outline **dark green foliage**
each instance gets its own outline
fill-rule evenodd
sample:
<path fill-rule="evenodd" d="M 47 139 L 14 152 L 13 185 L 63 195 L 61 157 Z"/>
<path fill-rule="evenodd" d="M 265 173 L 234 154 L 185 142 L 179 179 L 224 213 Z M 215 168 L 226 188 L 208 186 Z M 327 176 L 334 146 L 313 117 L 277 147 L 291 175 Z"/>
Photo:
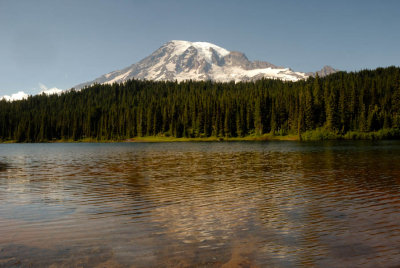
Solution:
<path fill-rule="evenodd" d="M 158 135 L 180 137 L 239 137 L 272 133 L 279 135 L 304 133 L 304 139 L 326 139 L 338 137 L 354 138 L 361 137 L 394 137 L 399 133 L 400 125 L 400 68 L 390 67 L 351 73 L 340 72 L 324 78 L 310 78 L 306 81 L 290 82 L 263 79 L 255 82 L 226 83 L 202 82 L 159 82 L 131 80 L 122 84 L 104 85 L 94 85 L 79 91 L 72 90 L 63 94 L 48 96 L 42 95 L 30 97 L 26 100 L 12 102 L 0 101 L 0 141 L 34 142 L 58 140 L 78 140 L 82 139 L 109 140 L 121 140 L 138 136 L 154 136 Z M 370 136 L 359 133 L 379 133 Z"/>

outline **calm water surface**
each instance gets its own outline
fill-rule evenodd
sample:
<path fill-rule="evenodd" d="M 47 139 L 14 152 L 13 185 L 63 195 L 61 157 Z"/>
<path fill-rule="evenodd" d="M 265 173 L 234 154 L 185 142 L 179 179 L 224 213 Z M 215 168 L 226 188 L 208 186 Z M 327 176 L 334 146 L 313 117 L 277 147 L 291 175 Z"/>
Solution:
<path fill-rule="evenodd" d="M 172 143 L 70 144 L 0 144 L 0 267 L 266 267 L 292 267 L 305 266 L 328 267 L 387 267 L 400 265 L 400 141 L 379 142 L 343 142 L 321 143 L 273 142 Z"/>

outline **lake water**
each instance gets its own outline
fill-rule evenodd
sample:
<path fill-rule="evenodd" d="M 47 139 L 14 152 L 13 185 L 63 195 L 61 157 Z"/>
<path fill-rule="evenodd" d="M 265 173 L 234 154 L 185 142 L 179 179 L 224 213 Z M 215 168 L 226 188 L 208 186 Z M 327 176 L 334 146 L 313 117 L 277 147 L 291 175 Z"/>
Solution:
<path fill-rule="evenodd" d="M 0 267 L 255 267 L 292 267 L 305 266 L 328 267 L 387 267 L 400 265 L 400 141 L 366 142 L 342 142 L 321 143 L 277 142 L 121 143 L 99 144 L 0 144 Z"/>

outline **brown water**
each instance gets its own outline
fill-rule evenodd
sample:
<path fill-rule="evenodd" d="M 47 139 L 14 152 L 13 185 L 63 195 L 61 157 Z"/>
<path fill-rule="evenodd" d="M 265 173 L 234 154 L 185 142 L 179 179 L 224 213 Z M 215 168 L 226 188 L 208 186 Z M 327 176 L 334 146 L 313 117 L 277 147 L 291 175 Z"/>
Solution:
<path fill-rule="evenodd" d="M 112 144 L 0 144 L 0 267 L 249 267 L 292 267 L 305 266 L 328 267 L 388 267 L 400 265 L 400 142 L 388 141 L 384 142 L 349 142 L 315 143 L 282 142 L 178 143 L 140 144 L 134 143 Z"/>

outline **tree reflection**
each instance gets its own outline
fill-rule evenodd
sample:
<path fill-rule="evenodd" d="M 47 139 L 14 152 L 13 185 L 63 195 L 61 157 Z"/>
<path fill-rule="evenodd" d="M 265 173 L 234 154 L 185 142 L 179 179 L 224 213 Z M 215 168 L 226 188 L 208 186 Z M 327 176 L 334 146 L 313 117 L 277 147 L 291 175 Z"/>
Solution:
<path fill-rule="evenodd" d="M 6 163 L 0 162 L 0 172 L 6 171 L 8 167 L 8 165 Z"/>

